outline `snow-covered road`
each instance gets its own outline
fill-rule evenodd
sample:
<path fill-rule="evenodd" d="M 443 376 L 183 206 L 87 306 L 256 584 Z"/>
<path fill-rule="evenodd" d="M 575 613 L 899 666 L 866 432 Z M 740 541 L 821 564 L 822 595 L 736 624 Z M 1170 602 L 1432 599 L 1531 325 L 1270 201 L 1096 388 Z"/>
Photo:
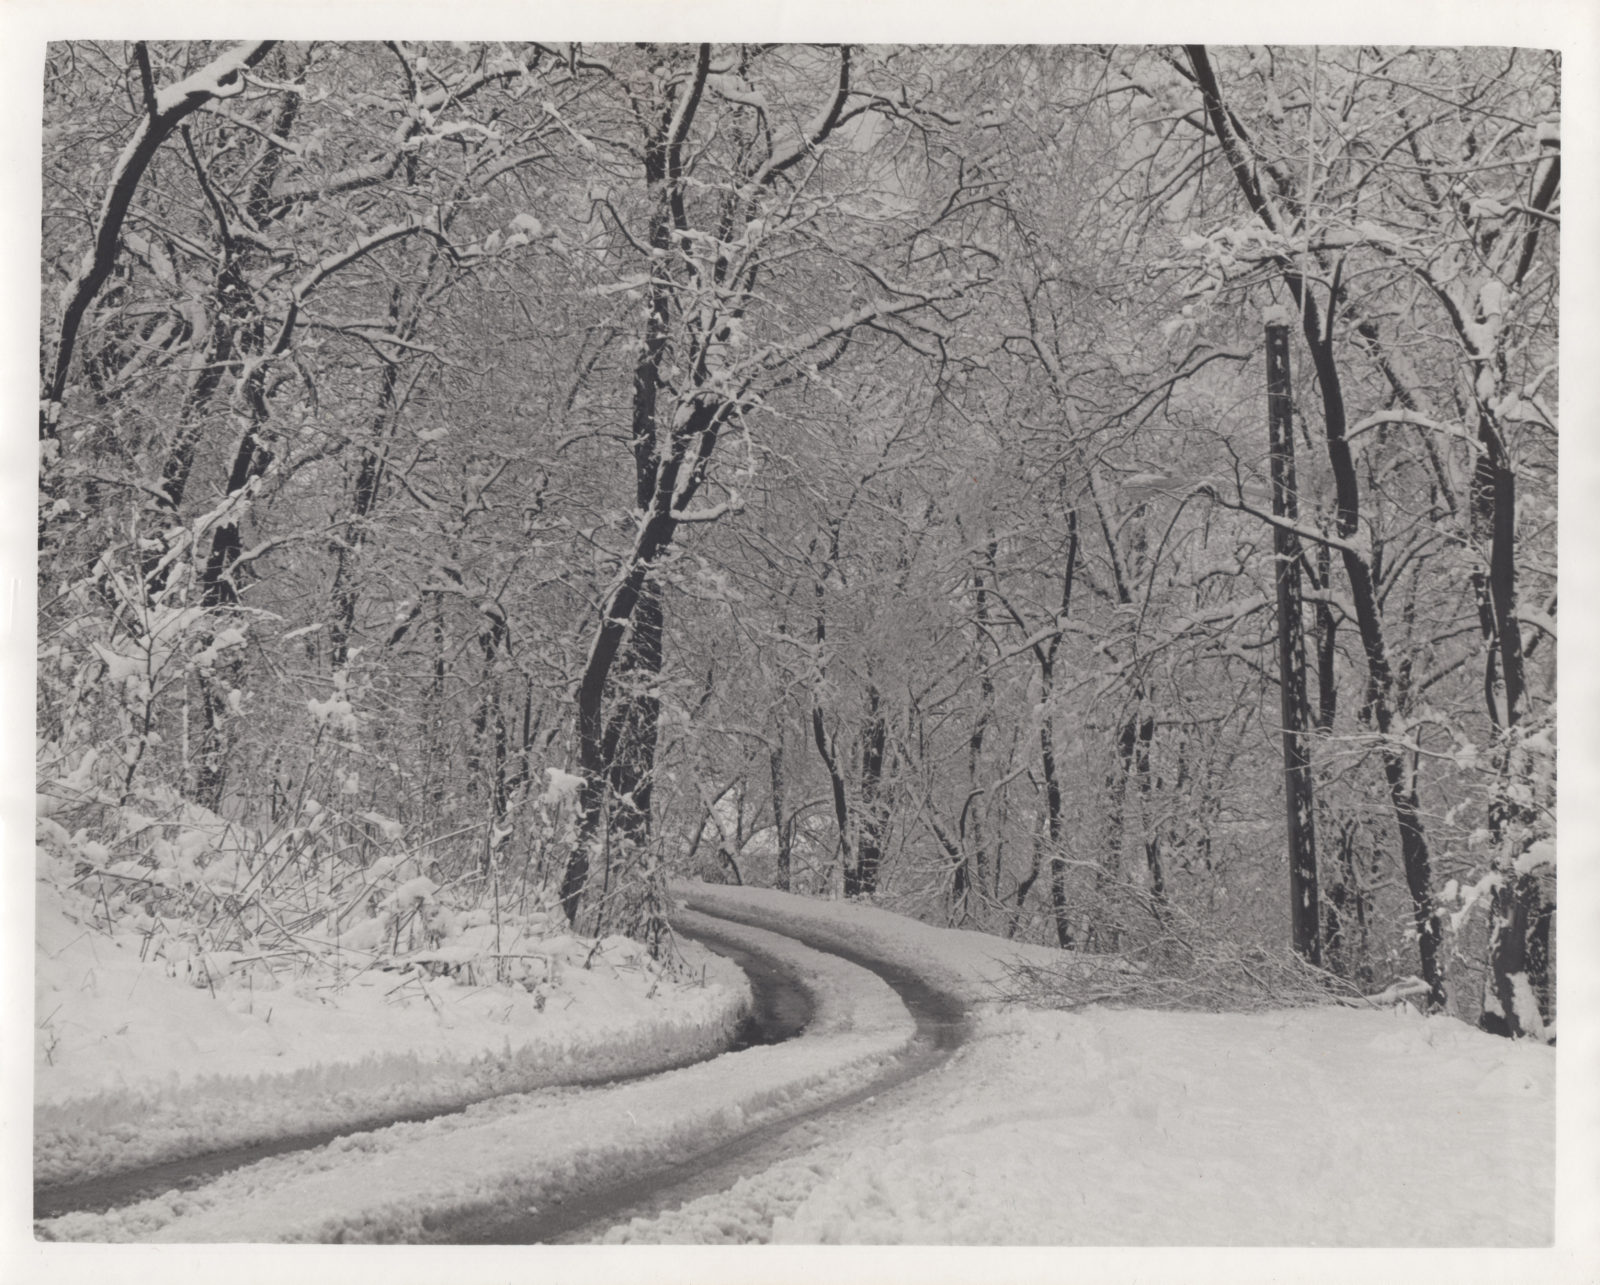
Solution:
<path fill-rule="evenodd" d="M 1550 1243 L 1554 1224 L 1554 1049 L 1490 1037 L 1450 1018 L 1423 1018 L 1413 1010 L 1300 1009 L 1248 1014 L 1093 1009 L 1044 1013 L 995 1004 L 993 987 L 1008 959 L 1059 955 L 977 934 L 932 928 L 865 907 L 805 901 L 766 891 L 703 887 L 687 895 L 699 909 L 736 915 L 898 960 L 966 998 L 973 1011 L 973 1037 L 946 1065 L 879 1103 L 854 1109 L 811 1150 L 675 1212 L 613 1232 L 613 1240 L 1082 1245 L 1527 1246 Z"/>
<path fill-rule="evenodd" d="M 498 1097 L 448 1116 L 346 1136 L 314 1150 L 269 1158 L 185 1192 L 175 1192 L 101 1213 L 71 1213 L 39 1222 L 40 1233 L 55 1238 L 176 1241 L 303 1240 L 433 1241 L 476 1218 L 547 1206 L 576 1191 L 598 1189 L 693 1157 L 761 1126 L 849 1093 L 895 1064 L 917 1035 L 915 1022 L 887 984 L 855 965 L 762 930 L 724 925 L 721 931 L 782 959 L 803 977 L 814 998 L 815 1014 L 803 1037 L 782 1045 L 758 1046 L 645 1079 L 590 1089 L 554 1089 Z"/>
<path fill-rule="evenodd" d="M 309 1154 L 266 1161 L 195 1190 L 99 1215 L 69 1214 L 42 1229 L 61 1238 L 169 1241 L 450 1239 L 472 1225 L 682 1164 L 764 1128 L 768 1139 L 664 1187 L 609 1228 L 583 1217 L 580 1237 L 618 1242 L 1308 1246 L 1540 1246 L 1553 1236 L 1555 1051 L 1486 1036 L 1456 1021 L 1397 1011 L 1326 1008 L 1231 1014 L 1096 1009 L 1054 1013 L 998 1004 L 993 989 L 1011 958 L 1059 959 L 1059 952 L 916 923 L 871 907 L 804 900 L 769 891 L 696 885 L 682 890 L 690 908 L 757 926 L 722 929 L 782 955 L 815 992 L 817 1013 L 805 1036 L 610 1088 L 556 1089 L 494 1100 L 448 1118 L 347 1138 Z M 887 982 L 827 949 L 887 963 L 967 1008 L 971 1039 L 921 1076 L 887 1091 L 860 1090 L 906 1057 L 918 1027 Z M 819 1105 L 850 1096 L 866 1099 L 792 1123 Z"/>
<path fill-rule="evenodd" d="M 787 933 L 776 936 L 759 926 L 768 917 L 748 908 L 723 906 L 718 917 L 684 909 L 676 921 L 696 938 L 725 951 L 731 946 L 760 956 L 786 952 L 792 960 L 805 958 L 794 945 L 824 946 L 820 955 L 839 957 L 878 977 L 895 991 L 915 1025 L 913 1036 L 864 1083 L 856 1075 L 842 1076 L 830 1090 L 819 1085 L 812 1105 L 795 1113 L 783 1112 L 763 1123 L 755 1123 L 707 1149 L 621 1182 L 567 1197 L 561 1204 L 533 1211 L 494 1209 L 452 1225 L 443 1238 L 457 1244 L 589 1243 L 604 1238 L 611 1226 L 642 1220 L 728 1189 L 738 1180 L 765 1171 L 815 1145 L 844 1108 L 883 1096 L 943 1063 L 963 1042 L 969 1029 L 962 1000 L 924 977 L 919 971 L 855 946 L 845 946 L 825 935 L 784 924 Z M 868 976 L 854 978 L 857 985 L 874 992 Z"/>
<path fill-rule="evenodd" d="M 47 1185 L 34 1191 L 34 1219 L 45 1220 L 78 1211 L 97 1213 L 175 1191 L 190 1191 L 209 1179 L 270 1157 L 313 1150 L 345 1136 L 452 1114 L 480 1101 L 512 1091 L 504 1088 L 499 1093 L 488 1091 L 442 1110 L 426 1107 L 362 1121 L 350 1121 L 309 1133 L 293 1131 L 292 1116 L 283 1126 L 292 1130 L 248 1145 L 179 1156 L 158 1164 L 93 1176 L 81 1181 Z M 711 918 L 696 915 L 698 932 L 691 935 L 680 922 L 679 935 L 707 946 L 746 973 L 752 993 L 752 1008 L 733 1033 L 731 1049 L 782 1042 L 799 1034 L 814 1017 L 812 999 L 801 978 L 783 960 L 717 931 Z M 613 1084 L 657 1074 L 671 1065 L 651 1065 L 647 1059 L 640 1071 L 596 1076 L 577 1065 L 561 1083 L 565 1087 L 582 1084 Z M 726 1050 L 712 1046 L 701 1055 L 682 1058 L 687 1063 L 725 1054 Z"/>

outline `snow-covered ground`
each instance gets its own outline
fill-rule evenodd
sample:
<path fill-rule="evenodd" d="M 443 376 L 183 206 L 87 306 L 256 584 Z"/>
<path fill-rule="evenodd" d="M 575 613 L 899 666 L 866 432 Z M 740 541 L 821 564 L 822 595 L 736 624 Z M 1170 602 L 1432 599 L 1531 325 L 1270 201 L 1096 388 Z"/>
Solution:
<path fill-rule="evenodd" d="M 974 1039 L 949 1062 L 882 1105 L 855 1109 L 844 1135 L 684 1210 L 616 1231 L 615 1239 L 870 1243 L 1295 1245 L 1358 1246 L 1543 1245 L 1553 1236 L 1555 1161 L 1554 1050 L 1491 1037 L 1450 1018 L 1424 1018 L 1406 1006 L 1383 1012 L 1333 1007 L 1250 1014 L 1125 1011 L 1045 1012 L 980 1003 Z M 770 892 L 706 887 L 691 892 L 692 905 L 824 934 L 933 971 L 981 1002 L 1012 946 L 981 934 L 935 929 L 864 907 L 801 901 Z"/>
<path fill-rule="evenodd" d="M 38 1231 L 48 1238 L 128 1241 L 399 1240 L 424 1236 L 436 1218 L 509 1202 L 534 1206 L 577 1181 L 621 1179 L 643 1167 L 681 1158 L 754 1124 L 794 1113 L 867 1080 L 909 1042 L 915 1026 L 889 987 L 871 973 L 773 934 L 750 928 L 736 934 L 785 958 L 815 994 L 816 1012 L 804 1035 L 784 1045 L 754 1048 L 638 1081 L 599 1089 L 557 1089 L 500 1097 L 454 1115 L 346 1138 L 309 1152 L 268 1159 L 182 1194 L 172 1193 L 103 1214 L 71 1214 L 41 1221 Z"/>
<path fill-rule="evenodd" d="M 870 907 L 810 901 L 761 890 L 689 885 L 686 903 L 906 963 L 972 1002 L 975 1035 L 947 1064 L 912 1084 L 851 1109 L 807 1148 L 713 1196 L 611 1233 L 619 1241 L 1144 1245 L 1538 1246 L 1551 1241 L 1554 1189 L 1554 1051 L 1486 1036 L 1452 1019 L 1332 1007 L 1254 1014 L 1163 1013 L 1098 1009 L 1069 1013 L 1005 1007 L 990 999 L 1008 957 L 1056 954 L 974 933 L 932 928 Z M 784 1046 L 756 1048 L 626 1085 L 513 1094 L 449 1116 L 262 1162 L 196 1189 L 100 1215 L 69 1214 L 41 1226 L 47 1236 L 71 1239 L 198 1241 L 411 1237 L 434 1215 L 514 1198 L 537 1204 L 574 1179 L 620 1175 L 708 1144 L 753 1122 L 786 1115 L 862 1080 L 908 1042 L 912 1023 L 883 981 L 853 966 L 751 927 L 747 939 L 783 953 L 820 995 L 819 1015 L 805 1036 Z M 255 1089 L 243 1076 L 281 1064 L 299 1070 L 325 1063 L 335 1030 L 343 1058 L 391 1055 L 409 1039 L 434 1053 L 481 1047 L 495 1023 L 465 986 L 437 986 L 433 1003 L 354 1005 L 344 1026 L 318 1026 L 315 1000 L 287 1006 L 269 1042 L 264 1017 L 233 990 L 225 998 L 148 972 L 100 938 L 91 986 L 81 974 L 87 948 L 47 902 L 41 906 L 41 990 L 80 1031 L 39 1082 L 47 1113 L 107 1088 L 106 1070 L 69 1069 L 73 1060 L 112 1056 L 128 1084 L 197 1084 L 198 1068 L 227 1068 L 212 1090 L 242 1103 Z M 711 987 L 638 1001 L 626 1019 L 693 1025 Z M 607 968 L 588 980 L 613 986 L 627 971 Z M 155 1028 L 133 1039 L 133 1018 Z M 573 1009 L 599 995 L 575 991 Z"/>
<path fill-rule="evenodd" d="M 506 928 L 501 945 L 537 962 L 537 983 L 489 984 L 462 970 L 433 976 L 415 960 L 446 951 L 414 952 L 404 971 L 353 951 L 337 979 L 326 968 L 296 977 L 294 968 L 242 967 L 239 960 L 186 956 L 168 939 L 158 953 L 138 930 L 105 934 L 86 923 L 92 895 L 38 884 L 35 977 L 35 1182 L 80 1180 L 183 1156 L 406 1113 L 448 1109 L 501 1092 L 637 1074 L 689 1062 L 724 1048 L 749 1003 L 748 984 L 734 966 L 691 943 L 684 944 L 687 968 L 666 976 L 636 943 L 619 936 L 595 943 L 555 930 L 515 940 Z M 470 925 L 451 940 L 469 942 Z"/>

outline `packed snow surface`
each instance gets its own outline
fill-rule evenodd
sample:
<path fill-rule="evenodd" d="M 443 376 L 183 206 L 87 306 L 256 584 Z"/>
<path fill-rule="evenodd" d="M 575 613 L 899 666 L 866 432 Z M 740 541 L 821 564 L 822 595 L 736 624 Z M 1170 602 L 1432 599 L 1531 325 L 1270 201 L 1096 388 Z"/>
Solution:
<path fill-rule="evenodd" d="M 185 1193 L 174 1192 L 102 1214 L 69 1214 L 39 1222 L 40 1234 L 53 1239 L 197 1241 L 389 1241 L 425 1238 L 446 1218 L 497 1206 L 535 1204 L 579 1183 L 609 1180 L 687 1156 L 748 1126 L 798 1111 L 869 1078 L 910 1041 L 915 1025 L 889 987 L 870 972 L 770 933 L 744 928 L 729 933 L 784 957 L 813 993 L 817 1011 L 803 1036 L 784 1045 L 752 1048 L 646 1079 L 597 1089 L 561 1089 L 498 1097 L 458 1114 L 342 1138 L 322 1148 L 264 1160 Z"/>
<path fill-rule="evenodd" d="M 88 925 L 83 899 L 43 880 L 38 885 L 35 988 L 35 1181 L 50 1184 L 87 1179 L 180 1157 L 407 1113 L 450 1109 L 497 1092 L 652 1071 L 713 1054 L 725 1046 L 749 1002 L 748 984 L 736 967 L 690 943 L 684 950 L 693 969 L 667 977 L 639 944 L 618 936 L 594 942 L 554 931 L 516 942 L 515 948 L 538 963 L 536 984 L 479 983 L 468 967 L 478 952 L 470 943 L 412 952 L 403 971 L 352 953 L 342 976 L 247 967 L 220 952 L 185 956 L 168 946 L 159 957 L 137 930 L 106 933 Z"/>
<path fill-rule="evenodd" d="M 1331 1007 L 1243 1015 L 1098 1009 L 1069 1013 L 988 1005 L 979 1007 L 974 1037 L 951 1061 L 880 1104 L 855 1110 L 841 1135 L 683 1210 L 612 1232 L 613 1240 L 865 1243 L 1292 1245 L 1322 1246 L 1542 1245 L 1553 1239 L 1555 1050 L 1486 1035 L 1453 1018 L 1425 1018 L 1405 1005 L 1381 1011 Z M 916 923 L 869 907 L 804 901 L 768 891 L 696 886 L 687 899 L 701 909 L 817 932 L 927 970 L 978 1001 L 991 993 L 1007 957 L 1060 958 L 1059 953 Z"/>
<path fill-rule="evenodd" d="M 918 970 L 973 1005 L 973 1038 L 947 1062 L 921 1078 L 807 1125 L 789 1154 L 718 1193 L 610 1231 L 611 1241 L 1065 1245 L 1540 1246 L 1553 1237 L 1555 1051 L 1488 1036 L 1450 1018 L 1423 1018 L 1410 1009 L 1319 1008 L 1244 1014 L 1119 1010 L 1043 1011 L 1003 1005 L 992 999 L 1008 958 L 1060 959 L 1058 952 L 925 925 L 864 905 L 810 901 L 768 891 L 686 884 L 684 902 L 698 910 L 872 954 Z M 67 1239 L 202 1241 L 426 1237 L 441 1215 L 519 1201 L 535 1206 L 576 1182 L 635 1173 L 710 1145 L 750 1123 L 784 1117 L 866 1079 L 905 1046 L 913 1028 L 902 1007 L 874 974 L 751 928 L 749 940 L 783 952 L 820 996 L 818 1018 L 802 1038 L 607 1088 L 545 1090 L 486 1102 L 458 1115 L 341 1140 L 314 1152 L 268 1160 L 200 1187 L 101 1215 L 71 1214 L 40 1225 L 41 1234 Z"/>

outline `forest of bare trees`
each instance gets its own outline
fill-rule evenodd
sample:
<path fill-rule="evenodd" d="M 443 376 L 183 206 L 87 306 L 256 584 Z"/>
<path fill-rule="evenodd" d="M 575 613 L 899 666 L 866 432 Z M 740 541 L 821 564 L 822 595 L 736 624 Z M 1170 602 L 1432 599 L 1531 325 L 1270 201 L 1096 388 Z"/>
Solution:
<path fill-rule="evenodd" d="M 1503 1034 L 1545 1037 L 1555 1022 L 1556 537 L 1561 74 L 1555 53 L 1509 48 L 906 47 L 152 42 L 52 44 L 44 74 L 37 740 L 41 844 L 88 873 L 118 870 L 141 916 L 202 905 L 216 947 L 269 950 L 342 931 L 380 854 L 403 849 L 464 895 L 529 898 L 586 930 L 662 940 L 680 875 L 871 899 L 931 920 L 1164 966 L 1211 951 L 1288 953 L 1348 988 L 1395 991 Z M 180 839 L 201 818 L 239 837 L 228 893 L 217 893 Z"/>

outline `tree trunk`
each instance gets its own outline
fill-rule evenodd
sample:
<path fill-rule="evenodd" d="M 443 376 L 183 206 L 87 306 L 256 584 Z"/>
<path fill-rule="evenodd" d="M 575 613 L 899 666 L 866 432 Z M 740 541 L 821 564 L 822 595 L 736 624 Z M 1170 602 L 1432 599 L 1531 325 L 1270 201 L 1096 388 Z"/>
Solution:
<path fill-rule="evenodd" d="M 122 228 L 139 185 L 154 154 L 187 117 L 210 102 L 243 89 L 243 71 L 261 62 L 276 41 L 239 43 L 189 77 L 157 93 L 148 86 L 149 99 L 135 135 L 117 159 L 104 203 L 95 223 L 94 247 L 64 294 L 64 305 L 48 373 L 41 393 L 40 440 L 55 442 L 78 332 L 88 308 L 111 273 L 121 248 Z M 147 57 L 145 42 L 135 42 L 135 57 L 143 62 Z"/>
<path fill-rule="evenodd" d="M 1325 444 L 1335 485 L 1337 545 L 1348 580 L 1368 670 L 1368 697 L 1400 841 L 1402 862 L 1411 899 L 1422 975 L 1429 988 L 1428 1007 L 1436 1012 L 1446 1006 L 1446 991 L 1441 954 L 1443 930 L 1433 891 L 1431 857 L 1420 807 L 1414 751 L 1393 739 L 1395 680 L 1388 655 L 1375 574 L 1359 543 L 1363 539 L 1358 475 L 1349 443 L 1340 370 L 1334 355 L 1334 329 L 1331 320 L 1325 335 L 1320 310 L 1307 282 L 1291 259 L 1279 258 L 1276 268 L 1300 316 L 1322 395 Z M 1186 46 L 1208 122 L 1251 209 L 1270 231 L 1283 233 L 1261 189 L 1249 150 L 1223 100 L 1205 46 Z"/>
<path fill-rule="evenodd" d="M 817 650 L 816 684 L 812 692 L 811 723 L 814 743 L 828 773 L 838 838 L 838 849 L 845 897 L 858 895 L 857 871 L 851 844 L 849 811 L 845 783 L 832 742 L 827 735 L 820 687 L 826 642 L 826 623 L 822 608 L 824 593 L 823 581 L 818 577 L 814 586 L 817 603 L 815 622 L 815 635 Z M 834 534 L 835 547 L 833 556 L 837 556 L 837 528 Z"/>
<path fill-rule="evenodd" d="M 1077 945 L 1071 923 L 1066 885 L 1066 862 L 1061 848 L 1062 830 L 1062 800 L 1056 765 L 1050 703 L 1053 685 L 1053 654 L 1041 666 L 1041 703 L 1043 707 L 1039 731 L 1041 766 L 1046 798 L 1046 830 L 1050 852 L 1050 894 L 1058 945 L 1063 949 L 1072 949 Z"/>
<path fill-rule="evenodd" d="M 1077 944 L 1072 930 L 1065 884 L 1066 862 L 1061 846 L 1062 830 L 1062 798 L 1054 752 L 1052 712 L 1054 666 L 1062 634 L 1058 631 L 1038 658 L 1040 663 L 1042 711 L 1040 729 L 1041 768 L 1045 783 L 1048 834 L 1051 846 L 1051 895 L 1058 943 L 1062 949 L 1073 949 Z M 1068 547 L 1066 566 L 1063 573 L 1061 605 L 1057 615 L 1057 627 L 1064 627 L 1070 609 L 1079 547 L 1076 509 L 1067 511 Z"/>
<path fill-rule="evenodd" d="M 610 833 L 637 850 L 647 845 L 651 830 L 653 774 L 661 705 L 657 689 L 663 662 L 663 605 L 661 584 L 653 577 L 648 577 L 636 607 L 628 640 L 617 667 L 615 705 L 607 731 L 605 753 L 609 768 Z"/>
<path fill-rule="evenodd" d="M 1326 904 L 1325 921 L 1325 961 L 1334 975 L 1353 979 L 1366 987 L 1372 980 L 1372 970 L 1368 958 L 1368 923 L 1369 897 L 1362 883 L 1355 857 L 1355 844 L 1358 831 L 1355 822 L 1347 821 L 1337 829 L 1337 854 L 1334 866 L 1334 878 Z"/>
<path fill-rule="evenodd" d="M 1160 827 L 1155 814 L 1155 794 L 1159 783 L 1153 778 L 1151 758 L 1155 720 L 1153 714 L 1146 714 L 1138 720 L 1138 736 L 1134 759 L 1134 768 L 1141 804 L 1141 824 L 1143 833 L 1147 873 L 1150 881 L 1151 909 L 1158 922 L 1164 927 L 1167 921 L 1165 876 L 1161 853 Z"/>
<path fill-rule="evenodd" d="M 482 780 L 487 777 L 491 824 L 498 828 L 506 819 L 508 802 L 507 759 L 507 727 L 501 704 L 500 684 L 496 672 L 498 657 L 509 641 L 504 616 L 486 614 L 488 625 L 479 632 L 478 641 L 483 660 L 478 702 L 472 721 L 473 734 L 469 751 L 466 787 L 469 794 L 476 795 Z M 493 859 L 492 840 L 484 846 L 481 864 L 486 873 Z"/>
<path fill-rule="evenodd" d="M 860 834 L 857 853 L 857 893 L 869 897 L 876 893 L 882 858 L 887 820 L 881 801 L 881 795 L 887 730 L 879 692 L 870 682 L 867 688 L 867 714 L 862 727 L 861 746 Z"/>
<path fill-rule="evenodd" d="M 1502 881 L 1493 890 L 1490 914 L 1489 974 L 1486 978 L 1479 1028 L 1493 1035 L 1544 1037 L 1549 1014 L 1549 939 L 1555 909 L 1546 898 L 1536 872 L 1516 874 L 1513 863 L 1509 873 L 1496 863 Z"/>
<path fill-rule="evenodd" d="M 988 855 L 983 832 L 983 791 L 979 784 L 980 764 L 987 725 L 993 713 L 994 683 L 988 668 L 982 661 L 982 646 L 987 634 L 989 618 L 984 572 L 981 568 L 973 572 L 976 629 L 973 658 L 981 673 L 979 707 L 968 741 L 968 796 L 962 812 L 960 825 L 961 853 L 955 867 L 951 898 L 952 908 L 963 922 L 969 916 L 971 898 L 974 892 L 981 894 L 988 884 Z M 986 565 L 992 571 L 997 550 L 997 543 L 991 539 L 986 549 Z"/>
<path fill-rule="evenodd" d="M 575 841 L 563 879 L 560 896 L 568 922 L 575 922 L 587 884 L 606 807 L 612 764 L 608 750 L 605 705 L 613 671 L 634 614 L 652 581 L 652 569 L 670 545 L 678 523 L 671 504 L 672 485 L 665 483 L 654 498 L 653 511 L 642 527 L 625 564 L 625 572 L 603 602 L 599 621 L 579 683 L 577 695 L 580 785 Z"/>
<path fill-rule="evenodd" d="M 814 697 L 811 716 L 814 743 L 829 775 L 838 839 L 838 846 L 845 897 L 858 895 L 857 869 L 852 853 L 849 831 L 849 813 L 844 780 L 826 732 L 820 698 Z"/>
<path fill-rule="evenodd" d="M 785 794 L 784 752 L 781 725 L 776 743 L 769 749 L 769 763 L 771 783 L 771 797 L 776 853 L 775 886 L 780 891 L 789 891 L 791 885 L 792 829 L 785 816 Z"/>
<path fill-rule="evenodd" d="M 1321 962 L 1313 787 L 1300 574 L 1301 551 L 1298 536 L 1284 524 L 1273 526 L 1280 696 L 1292 941 L 1294 950 L 1314 964 Z M 1293 525 L 1299 519 L 1294 460 L 1288 324 L 1275 318 L 1265 326 L 1273 515 Z"/>
<path fill-rule="evenodd" d="M 1040 829 L 1035 825 L 1032 847 L 1032 857 L 1029 873 L 1018 883 L 1015 891 L 1014 906 L 1008 922 L 1007 939 L 1015 936 L 1026 900 L 1041 872 L 1042 836 Z"/>
<path fill-rule="evenodd" d="M 1472 510 L 1476 531 L 1490 538 L 1488 575 L 1478 574 L 1475 581 L 1486 648 L 1484 693 L 1497 738 L 1498 780 L 1487 813 L 1495 850 L 1492 869 L 1497 878 L 1489 906 L 1489 947 L 1480 1028 L 1496 1035 L 1542 1037 L 1550 1017 L 1548 939 L 1553 910 L 1537 873 L 1517 870 L 1517 861 L 1536 837 L 1534 809 L 1516 787 L 1529 788 L 1520 767 L 1527 755 L 1517 745 L 1525 704 L 1523 651 L 1516 611 L 1515 560 L 1515 477 L 1500 436 L 1487 410 L 1480 411 L 1479 452 L 1473 483 Z"/>

